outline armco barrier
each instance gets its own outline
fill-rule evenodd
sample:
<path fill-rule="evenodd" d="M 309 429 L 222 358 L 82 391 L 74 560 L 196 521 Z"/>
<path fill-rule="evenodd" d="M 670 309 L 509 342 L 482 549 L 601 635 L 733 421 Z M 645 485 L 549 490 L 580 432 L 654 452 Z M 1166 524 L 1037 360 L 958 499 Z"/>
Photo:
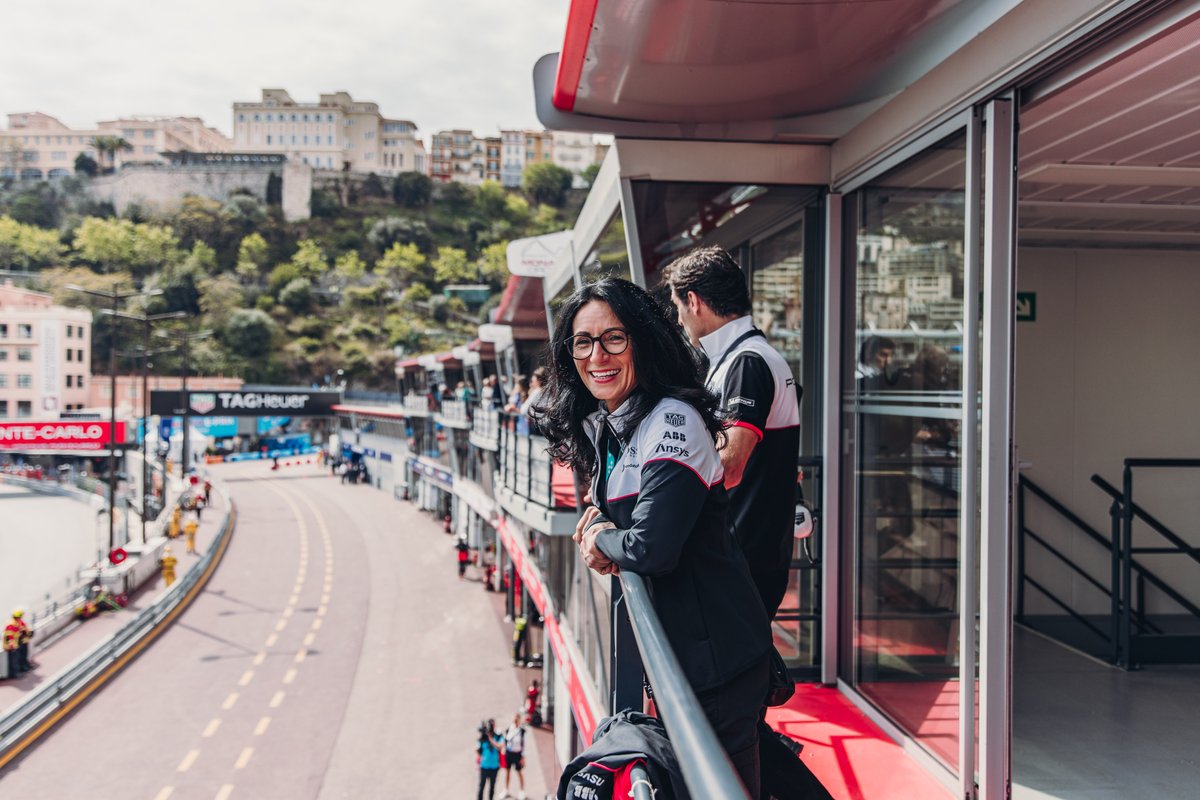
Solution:
<path fill-rule="evenodd" d="M 0 770 L 31 745 L 134 658 L 183 611 L 203 588 L 223 556 L 236 524 L 236 509 L 225 486 L 213 480 L 214 489 L 224 496 L 229 509 L 216 538 L 194 568 L 188 571 L 179 582 L 162 592 L 152 604 L 112 635 L 47 681 L 17 706 L 0 717 Z"/>

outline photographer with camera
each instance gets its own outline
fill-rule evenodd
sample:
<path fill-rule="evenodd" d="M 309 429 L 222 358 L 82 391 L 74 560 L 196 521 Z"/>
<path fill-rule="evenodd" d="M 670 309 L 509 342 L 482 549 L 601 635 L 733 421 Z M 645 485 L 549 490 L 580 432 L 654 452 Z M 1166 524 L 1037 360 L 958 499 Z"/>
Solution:
<path fill-rule="evenodd" d="M 480 773 L 477 796 L 477 800 L 484 800 L 484 787 L 486 782 L 488 788 L 487 799 L 492 800 L 494 796 L 496 780 L 500 765 L 500 749 L 504 744 L 504 737 L 496 731 L 493 718 L 480 723 L 478 730 L 478 739 L 476 748 Z"/>

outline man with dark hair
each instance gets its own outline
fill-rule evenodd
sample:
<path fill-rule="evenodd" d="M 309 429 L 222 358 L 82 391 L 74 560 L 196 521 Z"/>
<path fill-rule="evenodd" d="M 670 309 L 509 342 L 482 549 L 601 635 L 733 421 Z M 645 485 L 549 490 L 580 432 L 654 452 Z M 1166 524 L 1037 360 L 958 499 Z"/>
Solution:
<path fill-rule="evenodd" d="M 706 384 L 719 398 L 727 419 L 727 445 L 720 451 L 734 529 L 769 617 L 774 615 L 786 594 L 793 541 L 796 463 L 799 450 L 799 406 L 796 386 L 788 364 L 753 324 L 745 275 L 727 251 L 713 246 L 695 250 L 667 266 L 664 274 L 682 327 L 710 360 Z"/>
<path fill-rule="evenodd" d="M 786 594 L 793 546 L 796 462 L 799 451 L 799 394 L 788 364 L 753 324 L 746 276 L 728 252 L 718 247 L 702 247 L 667 265 L 663 276 L 682 327 L 709 360 L 706 384 L 718 396 L 726 418 L 726 446 L 719 451 L 729 498 L 730 519 L 768 617 L 773 617 Z M 775 733 L 760 718 L 759 731 L 762 796 L 788 800 L 820 800 L 831 797 L 798 757 L 797 743 Z"/>

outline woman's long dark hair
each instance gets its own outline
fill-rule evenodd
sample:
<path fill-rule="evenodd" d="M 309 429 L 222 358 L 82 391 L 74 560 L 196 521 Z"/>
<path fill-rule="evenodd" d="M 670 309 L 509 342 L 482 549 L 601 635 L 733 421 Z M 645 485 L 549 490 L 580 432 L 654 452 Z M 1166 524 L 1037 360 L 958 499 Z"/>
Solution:
<path fill-rule="evenodd" d="M 590 475 L 595 468 L 596 454 L 583 428 L 584 419 L 597 409 L 597 401 L 586 388 L 568 348 L 575 318 L 581 307 L 593 300 L 607 303 L 629 335 L 637 386 L 630 398 L 630 415 L 622 415 L 623 430 L 617 433 L 624 439 L 664 397 L 675 398 L 696 408 L 716 443 L 721 433 L 717 399 L 703 384 L 694 354 L 666 309 L 645 290 L 626 280 L 615 278 L 605 278 L 577 290 L 568 298 L 558 314 L 549 348 L 548 378 L 538 411 L 542 433 L 549 440 L 551 456 L 568 464 L 582 474 Z"/>

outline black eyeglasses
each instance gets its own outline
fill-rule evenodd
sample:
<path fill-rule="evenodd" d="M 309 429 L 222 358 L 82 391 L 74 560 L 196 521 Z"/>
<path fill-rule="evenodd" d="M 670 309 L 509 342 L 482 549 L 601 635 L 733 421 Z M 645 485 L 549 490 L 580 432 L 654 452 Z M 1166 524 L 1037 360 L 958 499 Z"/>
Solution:
<path fill-rule="evenodd" d="M 584 334 L 577 334 L 570 337 L 566 340 L 566 347 L 571 356 L 577 360 L 584 360 L 591 357 L 596 342 L 599 342 L 604 351 L 610 355 L 621 355 L 629 346 L 629 337 L 626 331 L 620 328 L 612 328 L 604 331 L 598 336 L 594 337 Z"/>

